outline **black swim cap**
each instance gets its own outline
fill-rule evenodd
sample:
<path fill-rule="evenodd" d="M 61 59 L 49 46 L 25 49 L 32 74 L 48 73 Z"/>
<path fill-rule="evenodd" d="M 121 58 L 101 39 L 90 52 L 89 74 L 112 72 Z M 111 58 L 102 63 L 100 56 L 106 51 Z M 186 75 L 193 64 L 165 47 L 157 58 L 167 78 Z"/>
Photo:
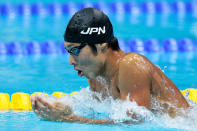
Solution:
<path fill-rule="evenodd" d="M 64 40 L 68 42 L 78 43 L 82 43 L 95 44 L 107 42 L 114 38 L 113 32 L 113 28 L 111 23 L 107 15 L 106 15 L 101 11 L 97 9 L 93 8 L 85 8 L 81 10 L 77 12 L 76 12 L 69 22 L 66 29 L 64 36 Z"/>

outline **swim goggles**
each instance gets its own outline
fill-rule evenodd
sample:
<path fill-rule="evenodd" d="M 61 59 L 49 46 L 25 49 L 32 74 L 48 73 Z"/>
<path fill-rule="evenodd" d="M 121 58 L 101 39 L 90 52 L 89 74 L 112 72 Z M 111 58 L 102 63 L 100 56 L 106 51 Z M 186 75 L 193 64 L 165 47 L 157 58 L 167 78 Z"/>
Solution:
<path fill-rule="evenodd" d="M 67 52 L 73 55 L 78 56 L 82 48 L 86 46 L 86 43 L 85 43 L 81 44 L 81 45 L 77 47 L 72 47 L 74 48 L 70 47 L 66 47 L 64 48 L 68 51 Z"/>

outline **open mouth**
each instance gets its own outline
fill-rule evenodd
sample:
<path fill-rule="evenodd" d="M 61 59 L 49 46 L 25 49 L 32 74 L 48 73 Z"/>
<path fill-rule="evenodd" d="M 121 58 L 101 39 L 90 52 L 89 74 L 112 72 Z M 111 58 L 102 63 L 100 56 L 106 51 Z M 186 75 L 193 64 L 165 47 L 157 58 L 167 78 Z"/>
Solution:
<path fill-rule="evenodd" d="M 82 77 L 84 74 L 82 71 L 78 70 L 78 76 Z"/>

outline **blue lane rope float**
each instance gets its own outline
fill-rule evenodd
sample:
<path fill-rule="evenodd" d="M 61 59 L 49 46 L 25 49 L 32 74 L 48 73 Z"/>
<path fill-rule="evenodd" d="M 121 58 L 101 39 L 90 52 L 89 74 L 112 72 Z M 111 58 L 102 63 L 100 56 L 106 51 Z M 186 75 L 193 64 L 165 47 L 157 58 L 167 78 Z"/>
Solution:
<path fill-rule="evenodd" d="M 45 93 L 39 92 L 35 92 L 32 94 L 25 93 L 21 92 L 16 92 L 18 93 L 13 93 L 11 96 L 11 101 L 10 99 L 10 95 L 6 93 L 0 93 L 0 111 L 12 110 L 17 111 L 32 111 L 30 99 L 31 96 L 40 95 L 45 95 L 43 96 L 48 97 L 49 95 Z M 197 103 L 197 89 L 191 88 L 187 88 L 189 89 L 181 90 L 181 93 L 189 100 L 195 103 Z M 69 94 L 68 94 L 61 92 L 52 92 L 54 93 L 50 94 L 58 99 L 63 97 L 67 95 L 73 96 L 71 95 L 75 95 L 79 92 L 73 92 Z"/>
<path fill-rule="evenodd" d="M 183 39 L 178 42 L 180 52 L 181 51 L 194 51 L 195 50 L 195 46 L 192 40 L 187 38 Z"/>
<path fill-rule="evenodd" d="M 131 53 L 132 52 L 144 52 L 145 50 L 143 41 L 139 39 L 136 39 L 128 41 L 128 44 L 130 48 Z"/>
<path fill-rule="evenodd" d="M 87 7 L 92 7 L 97 8 L 103 10 L 108 9 L 110 14 L 111 13 L 120 13 L 118 12 L 126 13 L 124 12 L 130 13 L 134 13 L 138 12 L 145 13 L 168 13 L 172 12 L 179 13 L 191 13 L 196 14 L 197 12 L 197 2 L 184 2 L 180 1 L 174 2 L 169 2 L 169 3 L 164 1 L 160 2 L 153 2 L 150 1 L 141 3 L 133 2 L 121 2 L 101 3 L 102 2 L 94 3 L 55 3 L 47 4 L 39 3 L 29 4 L 27 3 L 15 5 L 9 4 L 1 4 L 0 7 L 0 15 L 14 15 L 12 14 L 19 15 L 47 15 L 47 14 L 51 15 L 72 14 L 77 10 Z"/>
<path fill-rule="evenodd" d="M 163 46 L 165 51 L 170 52 L 178 51 L 179 47 L 178 49 L 178 44 L 177 40 L 173 39 L 168 39 L 163 41 Z"/>
<path fill-rule="evenodd" d="M 42 52 L 45 54 L 52 54 L 59 53 L 60 49 L 58 48 L 57 47 L 57 43 L 53 41 L 49 41 L 47 42 L 43 42 L 42 45 Z"/>
<path fill-rule="evenodd" d="M 148 39 L 150 40 L 146 40 L 144 43 L 145 50 L 148 52 L 158 52 L 162 50 L 159 44 L 159 41 L 156 39 Z"/>
<path fill-rule="evenodd" d="M 8 42 L 7 49 L 8 54 L 15 55 L 23 54 L 24 52 L 22 45 L 24 45 L 18 42 L 10 42 L 9 44 Z"/>
<path fill-rule="evenodd" d="M 40 43 L 39 43 L 35 41 L 31 41 L 33 42 L 28 42 L 26 45 L 27 54 L 41 54 L 42 52 L 41 46 Z"/>
<path fill-rule="evenodd" d="M 169 13 L 171 9 L 169 4 L 167 2 L 163 1 L 162 2 L 158 2 L 154 5 L 156 6 L 155 9 L 156 7 L 156 12 L 161 13 Z"/>
<path fill-rule="evenodd" d="M 141 10 L 145 13 L 155 13 L 156 11 L 156 4 L 153 2 L 145 2 L 141 4 Z"/>
<path fill-rule="evenodd" d="M 17 13 L 23 15 L 29 15 L 31 12 L 31 8 L 29 4 L 20 4 L 16 7 L 18 11 Z"/>
<path fill-rule="evenodd" d="M 186 4 L 185 3 L 181 1 L 178 1 L 172 4 L 172 10 L 176 12 L 186 12 Z"/>
<path fill-rule="evenodd" d="M 7 48 L 5 43 L 0 42 L 0 55 L 4 55 L 7 54 L 7 49 L 5 48 Z"/>
<path fill-rule="evenodd" d="M 60 45 L 60 52 L 61 52 L 64 54 L 68 52 L 66 51 L 64 46 L 64 42 L 61 42 Z"/>
<path fill-rule="evenodd" d="M 125 40 L 119 40 L 120 47 L 123 51 L 128 52 L 176 52 L 192 52 L 197 51 L 197 41 L 187 38 L 183 38 L 185 39 L 178 40 L 171 38 L 169 39 L 163 40 L 153 39 L 143 40 L 139 39 Z M 12 55 L 39 54 L 63 54 L 67 53 L 65 49 L 64 44 L 63 42 L 56 42 L 52 41 L 40 42 L 33 41 L 31 42 L 24 43 L 16 42 L 12 42 L 6 43 L 0 42 L 0 55 L 4 55 L 9 54 L 7 55 Z"/>

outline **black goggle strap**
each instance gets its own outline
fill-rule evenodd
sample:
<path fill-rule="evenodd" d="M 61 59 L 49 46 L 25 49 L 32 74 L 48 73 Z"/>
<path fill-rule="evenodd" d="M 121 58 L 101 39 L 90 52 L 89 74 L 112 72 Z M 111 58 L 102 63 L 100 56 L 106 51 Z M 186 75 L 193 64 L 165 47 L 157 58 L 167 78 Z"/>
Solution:
<path fill-rule="evenodd" d="M 81 49 L 87 45 L 87 43 L 81 43 L 81 45 L 77 48 Z"/>

